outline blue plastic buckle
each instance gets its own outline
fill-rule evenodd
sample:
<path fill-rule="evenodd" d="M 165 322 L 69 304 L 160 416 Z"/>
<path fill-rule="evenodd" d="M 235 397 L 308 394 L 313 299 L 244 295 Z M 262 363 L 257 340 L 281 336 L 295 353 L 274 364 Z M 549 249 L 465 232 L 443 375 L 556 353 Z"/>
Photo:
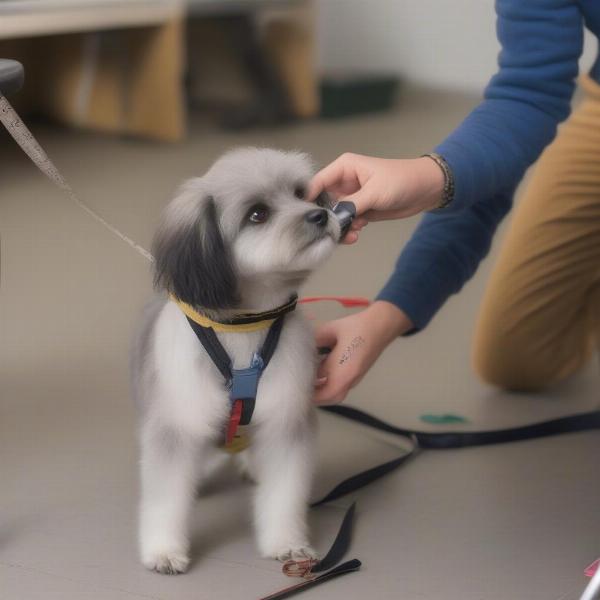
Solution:
<path fill-rule="evenodd" d="M 243 369 L 232 369 L 232 382 L 231 386 L 230 397 L 232 404 L 237 400 L 242 400 L 242 412 L 240 425 L 246 425 L 250 422 L 254 409 L 259 380 L 264 366 L 263 360 L 256 352 L 253 356 L 250 367 Z"/>

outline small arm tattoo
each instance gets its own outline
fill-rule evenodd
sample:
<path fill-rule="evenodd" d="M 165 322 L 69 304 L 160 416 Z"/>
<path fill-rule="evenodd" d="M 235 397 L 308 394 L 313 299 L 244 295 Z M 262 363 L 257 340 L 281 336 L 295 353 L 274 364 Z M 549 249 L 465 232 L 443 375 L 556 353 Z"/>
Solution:
<path fill-rule="evenodd" d="M 346 363 L 351 357 L 355 351 L 366 342 L 362 336 L 358 336 L 352 339 L 352 340 L 340 357 L 339 362 L 340 365 Z"/>

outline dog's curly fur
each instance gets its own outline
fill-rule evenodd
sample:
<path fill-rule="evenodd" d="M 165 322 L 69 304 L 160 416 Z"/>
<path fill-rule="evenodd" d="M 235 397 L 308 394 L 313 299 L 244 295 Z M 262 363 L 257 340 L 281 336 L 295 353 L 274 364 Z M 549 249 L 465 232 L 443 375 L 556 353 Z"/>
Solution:
<path fill-rule="evenodd" d="M 190 555 L 188 524 L 197 486 L 215 457 L 229 410 L 229 398 L 221 375 L 204 350 L 177 305 L 169 300 L 165 291 L 217 319 L 242 311 L 258 312 L 282 305 L 331 253 L 340 236 L 339 226 L 330 211 L 302 201 L 314 168 L 305 154 L 244 147 L 222 156 L 203 177 L 189 180 L 167 207 L 154 241 L 156 297 L 147 306 L 134 344 L 131 358 L 133 393 L 140 414 L 141 488 L 139 535 L 141 560 L 146 567 L 166 574 L 186 571 Z M 254 513 L 259 549 L 263 555 L 280 559 L 315 556 L 307 537 L 306 512 L 313 467 L 315 432 L 311 400 L 316 362 L 312 331 L 299 311 L 287 315 L 278 348 L 260 382 L 257 402 L 251 425 L 253 443 L 240 459 L 256 479 Z M 251 333 L 218 333 L 219 339 L 231 357 L 234 368 L 245 368 L 266 337 L 265 330 Z"/>

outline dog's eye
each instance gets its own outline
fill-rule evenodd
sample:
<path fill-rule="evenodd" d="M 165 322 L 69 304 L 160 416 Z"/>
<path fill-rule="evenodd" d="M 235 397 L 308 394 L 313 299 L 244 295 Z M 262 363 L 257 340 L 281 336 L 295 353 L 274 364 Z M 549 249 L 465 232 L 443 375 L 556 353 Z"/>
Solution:
<path fill-rule="evenodd" d="M 297 199 L 304 200 L 304 199 L 306 195 L 306 188 L 302 185 L 300 184 L 294 187 L 294 195 Z"/>
<path fill-rule="evenodd" d="M 266 222 L 269 216 L 269 211 L 268 207 L 263 204 L 256 204 L 249 210 L 247 219 L 252 223 L 261 224 Z"/>

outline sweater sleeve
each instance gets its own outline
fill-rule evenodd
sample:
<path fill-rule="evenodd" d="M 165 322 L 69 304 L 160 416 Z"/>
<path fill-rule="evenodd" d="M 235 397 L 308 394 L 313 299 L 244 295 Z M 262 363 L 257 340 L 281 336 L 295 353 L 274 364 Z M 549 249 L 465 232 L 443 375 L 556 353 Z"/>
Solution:
<path fill-rule="evenodd" d="M 583 42 L 583 21 L 576 0 L 496 0 L 498 38 L 503 48 L 499 56 L 499 69 L 486 88 L 483 101 L 436 150 L 449 164 L 455 179 L 454 201 L 440 212 L 425 215 L 398 259 L 395 271 L 377 298 L 397 305 L 409 316 L 417 329 L 424 328 L 450 295 L 459 291 L 488 252 L 497 226 L 510 208 L 514 190 L 528 168 L 555 136 L 558 123 L 568 116 Z"/>
<path fill-rule="evenodd" d="M 493 235 L 499 223 L 512 206 L 512 192 L 496 196 L 492 201 L 477 203 L 459 212 L 442 211 L 425 215 L 397 261 L 395 270 L 377 297 L 378 300 L 384 300 L 399 306 L 411 320 L 417 330 L 423 329 L 451 294 L 457 293 L 476 270 L 482 258 L 488 253 Z"/>
<path fill-rule="evenodd" d="M 448 211 L 458 211 L 478 201 L 492 198 L 501 191 L 515 188 L 527 169 L 554 138 L 558 123 L 568 116 L 583 45 L 583 19 L 576 0 L 496 0 L 497 22 L 497 35 L 502 47 L 498 60 L 499 69 L 486 88 L 483 101 L 436 150 L 449 164 L 455 179 L 455 201 L 448 207 Z"/>

